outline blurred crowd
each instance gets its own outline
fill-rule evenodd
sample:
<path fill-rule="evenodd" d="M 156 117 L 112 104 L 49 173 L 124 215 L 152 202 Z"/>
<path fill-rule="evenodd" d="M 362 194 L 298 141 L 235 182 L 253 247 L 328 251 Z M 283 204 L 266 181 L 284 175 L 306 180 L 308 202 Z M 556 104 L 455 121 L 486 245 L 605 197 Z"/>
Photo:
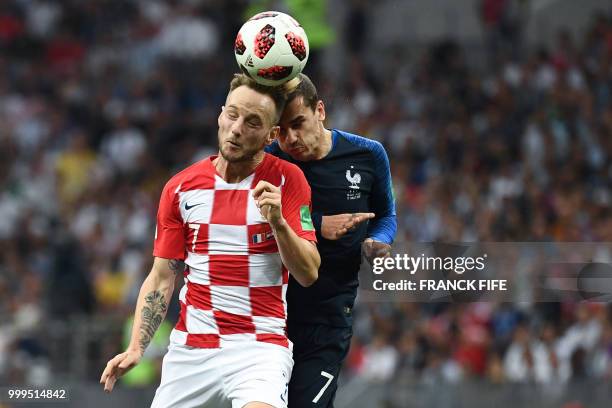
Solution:
<path fill-rule="evenodd" d="M 388 64 L 387 77 L 367 77 L 354 69 L 349 95 L 353 103 L 335 107 L 331 114 L 334 126 L 349 128 L 383 142 L 390 156 L 398 207 L 399 240 L 418 242 L 529 241 L 610 242 L 612 234 L 612 16 L 596 15 L 583 38 L 573 38 L 568 30 L 560 30 L 553 48 L 521 49 L 521 30 L 515 23 L 510 31 L 502 10 L 499 15 L 482 16 L 487 42 L 486 69 L 470 65 L 460 45 L 448 39 L 432 45 L 423 53 L 412 58 L 413 64 Z M 346 373 L 376 381 L 408 381 L 412 383 L 458 382 L 467 378 L 485 378 L 494 383 L 515 382 L 556 386 L 587 378 L 612 380 L 612 307 L 608 304 L 531 302 L 527 304 L 491 303 L 450 304 L 366 303 L 357 311 L 354 340 Z M 610 264 L 612 256 L 608 247 L 599 261 Z M 483 1 L 500 4 L 504 1 Z"/>
<path fill-rule="evenodd" d="M 216 151 L 216 119 L 235 66 L 231 49 L 247 1 L 111 0 L 80 1 L 16 0 L 0 2 L 0 247 L 0 383 L 44 383 L 50 377 L 49 353 L 39 329 L 52 321 L 86 315 L 91 320 L 130 315 L 141 282 L 150 267 L 153 233 L 159 195 L 165 181 L 184 166 Z M 311 75 L 327 105 L 329 125 L 382 141 L 390 157 L 397 205 L 400 241 L 612 241 L 612 17 L 597 14 L 583 38 L 573 38 L 569 31 L 561 31 L 554 47 L 534 49 L 521 46 L 518 27 L 508 32 L 502 11 L 483 11 L 483 47 L 488 53 L 486 64 L 472 64 L 460 44 L 445 39 L 416 54 L 402 48 L 381 60 L 384 76 L 359 57 L 367 45 L 367 2 L 353 1 L 347 19 L 354 23 L 341 40 L 350 62 L 342 78 L 322 76 L 320 63 Z M 390 304 L 362 305 L 357 310 L 354 341 L 345 374 L 384 382 L 403 375 L 426 382 L 443 380 L 453 382 L 475 376 L 497 382 L 509 381 L 549 383 L 583 377 L 612 378 L 612 308 L 601 304 L 546 304 L 524 305 L 481 303 L 446 305 Z"/>
<path fill-rule="evenodd" d="M 479 302 L 450 304 L 446 303 L 423 305 L 417 303 L 361 305 L 354 330 L 355 334 L 345 370 L 348 377 L 357 376 L 376 382 L 393 382 L 428 385 L 439 383 L 455 384 L 465 380 L 485 379 L 494 384 L 512 383 L 537 384 L 554 391 L 563 391 L 561 387 L 570 382 L 590 380 L 612 381 L 612 327 L 610 320 L 612 309 L 601 303 L 539 303 L 534 308 L 506 303 Z"/>

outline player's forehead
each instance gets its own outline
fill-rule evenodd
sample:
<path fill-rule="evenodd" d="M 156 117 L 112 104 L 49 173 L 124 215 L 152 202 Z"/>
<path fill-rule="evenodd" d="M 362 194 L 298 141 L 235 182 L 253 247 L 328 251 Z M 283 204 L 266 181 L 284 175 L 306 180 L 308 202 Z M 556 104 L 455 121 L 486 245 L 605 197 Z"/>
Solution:
<path fill-rule="evenodd" d="M 304 101 L 304 97 L 302 95 L 298 95 L 287 104 L 283 112 L 282 116 L 281 121 L 291 121 L 306 115 L 308 111 L 312 111 L 309 107 L 305 105 Z"/>
<path fill-rule="evenodd" d="M 275 108 L 273 99 L 269 96 L 258 92 L 248 87 L 243 85 L 230 92 L 226 100 L 226 108 L 235 109 L 246 115 L 253 115 L 270 118 L 274 116 Z"/>

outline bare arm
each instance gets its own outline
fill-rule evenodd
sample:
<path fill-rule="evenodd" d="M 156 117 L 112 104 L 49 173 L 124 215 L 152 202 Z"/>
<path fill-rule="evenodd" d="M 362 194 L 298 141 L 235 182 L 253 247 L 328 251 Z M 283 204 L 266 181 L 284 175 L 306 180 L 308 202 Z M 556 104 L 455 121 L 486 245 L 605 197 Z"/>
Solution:
<path fill-rule="evenodd" d="M 172 260 L 156 257 L 151 270 L 141 287 L 136 307 L 130 343 L 126 351 L 109 360 L 99 382 L 104 385 L 104 391 L 111 392 L 118 378 L 137 364 L 140 360 L 145 350 L 150 343 L 155 333 L 164 319 L 173 293 L 175 276 L 184 269 L 184 263 L 179 260 Z"/>
<path fill-rule="evenodd" d="M 318 279 L 318 271 L 320 264 L 320 256 L 314 243 L 298 236 L 283 218 L 277 225 L 272 226 L 279 250 L 283 263 L 295 278 L 302 286 L 307 287 L 313 284 Z"/>
<path fill-rule="evenodd" d="M 170 260 L 156 257 L 151 271 L 143 283 L 138 298 L 133 326 L 131 339 L 128 349 L 135 350 L 139 350 L 142 354 L 151 341 L 155 333 L 164 319 L 171 299 L 174 288 L 175 277 L 177 273 L 182 272 L 184 265 L 182 261 L 178 260 Z"/>
<path fill-rule="evenodd" d="M 320 265 L 320 257 L 315 244 L 297 235 L 282 216 L 281 203 L 281 195 L 280 188 L 261 180 L 257 185 L 253 192 L 254 197 L 262 214 L 268 221 L 272 227 L 283 263 L 294 277 L 301 285 L 306 287 L 311 285 L 318 279 L 318 269 Z"/>

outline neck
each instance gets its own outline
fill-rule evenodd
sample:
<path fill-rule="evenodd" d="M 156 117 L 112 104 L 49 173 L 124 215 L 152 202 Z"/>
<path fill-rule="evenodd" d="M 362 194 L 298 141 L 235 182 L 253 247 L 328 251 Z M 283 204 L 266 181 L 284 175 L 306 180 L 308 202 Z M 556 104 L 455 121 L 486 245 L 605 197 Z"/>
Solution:
<path fill-rule="evenodd" d="M 318 160 L 324 158 L 330 151 L 332 147 L 332 132 L 324 127 L 322 127 L 321 131 L 321 135 L 319 139 L 317 148 L 314 151 L 313 160 Z"/>
<path fill-rule="evenodd" d="M 221 177 L 228 183 L 239 183 L 253 173 L 255 169 L 263 160 L 266 154 L 262 151 L 256 154 L 249 161 L 229 162 L 220 154 L 213 162 L 214 166 Z"/>

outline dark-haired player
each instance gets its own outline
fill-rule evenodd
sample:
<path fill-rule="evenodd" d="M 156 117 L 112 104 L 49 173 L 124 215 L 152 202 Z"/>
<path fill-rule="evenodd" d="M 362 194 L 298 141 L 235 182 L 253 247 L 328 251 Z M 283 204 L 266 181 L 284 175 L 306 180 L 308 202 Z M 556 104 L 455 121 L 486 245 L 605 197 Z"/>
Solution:
<path fill-rule="evenodd" d="M 286 84 L 287 104 L 281 117 L 279 138 L 267 149 L 273 154 L 298 165 L 304 173 L 312 189 L 313 212 L 312 216 L 317 235 L 321 264 L 317 282 L 306 289 L 290 278 L 288 293 L 288 320 L 289 338 L 294 344 L 294 367 L 289 389 L 289 406 L 293 408 L 314 407 L 332 407 L 341 365 L 348 351 L 352 332 L 352 311 L 356 295 L 362 251 L 369 258 L 388 255 L 396 232 L 395 208 L 392 193 L 389 161 L 382 145 L 375 141 L 335 129 L 324 128 L 325 107 L 310 79 L 301 73 L 297 79 Z"/>

